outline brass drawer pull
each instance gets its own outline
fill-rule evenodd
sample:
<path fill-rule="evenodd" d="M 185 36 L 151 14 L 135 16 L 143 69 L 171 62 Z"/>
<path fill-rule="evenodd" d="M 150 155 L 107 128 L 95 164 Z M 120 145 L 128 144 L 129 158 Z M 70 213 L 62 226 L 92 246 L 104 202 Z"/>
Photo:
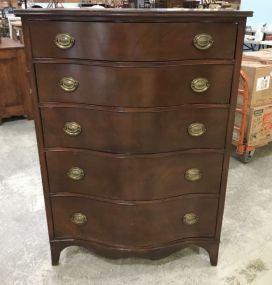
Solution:
<path fill-rule="evenodd" d="M 77 225 L 82 225 L 86 223 L 87 223 L 88 220 L 87 219 L 86 215 L 82 213 L 74 213 L 71 217 L 72 224 L 73 223 Z"/>
<path fill-rule="evenodd" d="M 77 167 L 72 167 L 67 173 L 67 175 L 70 179 L 75 180 L 79 180 L 83 179 L 84 175 L 85 175 L 83 170 L 81 168 Z"/>
<path fill-rule="evenodd" d="M 187 224 L 188 225 L 193 225 L 197 223 L 198 223 L 199 219 L 199 217 L 194 213 L 186 213 L 183 217 L 183 223 Z"/>
<path fill-rule="evenodd" d="M 81 127 L 78 123 L 74 122 L 66 122 L 63 128 L 63 130 L 67 135 L 72 136 L 78 136 L 81 132 Z"/>
<path fill-rule="evenodd" d="M 59 85 L 61 89 L 67 92 L 71 92 L 75 91 L 78 87 L 79 86 L 79 82 L 73 78 L 71 77 L 64 77 L 59 81 Z"/>
<path fill-rule="evenodd" d="M 204 92 L 208 90 L 210 86 L 210 84 L 208 80 L 209 79 L 203 78 L 195 78 L 191 83 L 191 89 L 195 92 L 200 93 Z"/>
<path fill-rule="evenodd" d="M 202 173 L 200 169 L 196 168 L 190 168 L 192 169 L 188 169 L 185 173 L 185 179 L 188 181 L 194 182 L 200 180 L 202 177 Z"/>
<path fill-rule="evenodd" d="M 194 46 L 199 50 L 206 50 L 210 48 L 213 45 L 214 41 L 211 35 L 203 33 L 201 34 L 199 34 L 194 37 L 193 42 Z"/>
<path fill-rule="evenodd" d="M 206 131 L 206 128 L 204 124 L 202 123 L 193 123 L 188 126 L 188 132 L 190 136 L 194 136 L 195 137 L 204 135 Z"/>
<path fill-rule="evenodd" d="M 54 42 L 57 47 L 61 49 L 68 49 L 72 47 L 74 45 L 75 41 L 75 40 L 70 34 L 66 33 L 58 33 L 55 37 Z"/>

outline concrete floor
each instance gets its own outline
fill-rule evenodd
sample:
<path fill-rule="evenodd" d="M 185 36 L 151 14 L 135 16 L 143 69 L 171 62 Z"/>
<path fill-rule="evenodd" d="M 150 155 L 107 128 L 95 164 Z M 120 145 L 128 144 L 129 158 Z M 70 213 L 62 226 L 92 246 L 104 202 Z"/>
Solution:
<path fill-rule="evenodd" d="M 51 266 L 41 182 L 33 121 L 19 120 L 5 123 L 0 127 L 0 241 L 1 246 L 0 255 L 0 285 L 20 284 L 35 285 L 80 284 L 105 285 L 109 284 L 120 285 L 124 284 L 159 285 L 173 284 L 196 285 L 241 285 L 245 284 L 260 285 L 272 285 L 272 144 L 259 150 L 250 164 L 245 165 L 233 159 L 231 160 L 226 203 L 218 267 L 209 266 L 208 256 L 204 250 L 193 248 L 185 249 L 159 261 L 151 261 L 140 259 L 109 260 L 95 255 L 82 248 L 72 247 L 65 249 L 61 255 L 60 265 L 56 267 Z"/>

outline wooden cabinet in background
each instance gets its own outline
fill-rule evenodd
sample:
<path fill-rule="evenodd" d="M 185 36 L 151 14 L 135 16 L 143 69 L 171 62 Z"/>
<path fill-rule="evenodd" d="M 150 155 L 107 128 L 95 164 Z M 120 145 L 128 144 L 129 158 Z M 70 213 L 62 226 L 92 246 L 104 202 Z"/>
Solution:
<path fill-rule="evenodd" d="M 29 83 L 27 67 L 26 63 L 25 56 L 24 46 L 18 42 L 13 40 L 9 38 L 2 38 L 0 45 L 0 125 L 3 118 L 8 118 L 8 117 L 25 115 L 27 118 L 32 119 L 32 106 L 30 94 L 30 87 Z"/>

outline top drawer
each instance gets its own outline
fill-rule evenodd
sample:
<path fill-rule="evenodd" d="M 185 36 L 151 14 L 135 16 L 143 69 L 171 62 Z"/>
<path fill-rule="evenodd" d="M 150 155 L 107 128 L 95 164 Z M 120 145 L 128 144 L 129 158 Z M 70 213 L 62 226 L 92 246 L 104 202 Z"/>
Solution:
<path fill-rule="evenodd" d="M 34 21 L 30 24 L 33 52 L 35 58 L 47 57 L 45 58 L 80 58 L 97 60 L 128 61 L 161 61 L 191 59 L 232 59 L 234 56 L 236 40 L 237 27 L 236 23 L 124 23 L 86 22 L 70 22 L 60 21 L 56 22 Z"/>

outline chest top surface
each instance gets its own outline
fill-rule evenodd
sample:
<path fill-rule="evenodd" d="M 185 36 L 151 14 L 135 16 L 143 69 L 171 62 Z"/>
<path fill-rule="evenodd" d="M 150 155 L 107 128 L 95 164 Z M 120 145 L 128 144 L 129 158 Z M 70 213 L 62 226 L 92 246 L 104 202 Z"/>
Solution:
<path fill-rule="evenodd" d="M 169 18 L 176 18 L 176 20 L 181 21 L 188 18 L 192 18 L 196 20 L 200 18 L 217 18 L 221 19 L 226 18 L 232 19 L 239 18 L 244 18 L 252 16 L 253 12 L 249 11 L 228 10 L 194 9 L 184 9 L 180 8 L 176 9 L 109 9 L 94 9 L 83 8 L 79 9 L 38 9 L 16 10 L 16 16 L 26 17 L 33 18 L 42 18 L 49 17 L 54 18 L 67 17 L 80 18 L 80 17 L 84 18 L 94 19 L 102 21 L 106 18 L 108 19 L 110 18 L 114 19 L 118 18 L 123 19 L 128 21 L 132 21 L 136 19 L 142 19 L 155 18 L 163 20 L 167 20 Z"/>

